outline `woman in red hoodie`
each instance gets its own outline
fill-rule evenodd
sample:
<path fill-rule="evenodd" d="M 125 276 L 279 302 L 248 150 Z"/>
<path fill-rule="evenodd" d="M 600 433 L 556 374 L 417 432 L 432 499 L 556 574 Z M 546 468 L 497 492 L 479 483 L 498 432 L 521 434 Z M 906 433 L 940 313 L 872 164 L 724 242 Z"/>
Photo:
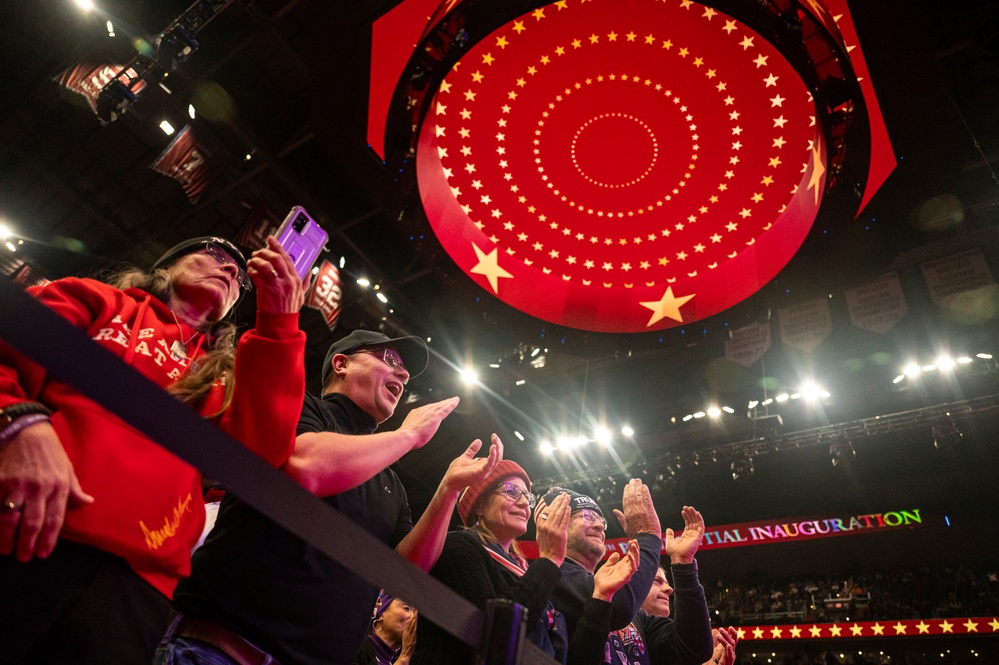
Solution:
<path fill-rule="evenodd" d="M 178 580 L 189 573 L 190 553 L 205 523 L 199 472 L 91 400 L 0 342 L 0 645 L 0 662 L 149 662 L 168 621 L 170 597 Z M 68 277 L 31 290 L 34 296 L 83 330 L 95 341 L 206 417 L 275 466 L 282 466 L 290 456 L 304 392 L 304 335 L 297 326 L 306 288 L 285 251 L 272 238 L 248 260 L 226 239 L 205 237 L 182 242 L 159 259 L 149 274 L 135 269 L 118 274 L 112 284 Z M 256 288 L 256 326 L 236 340 L 235 326 L 224 320 L 241 295 Z"/>

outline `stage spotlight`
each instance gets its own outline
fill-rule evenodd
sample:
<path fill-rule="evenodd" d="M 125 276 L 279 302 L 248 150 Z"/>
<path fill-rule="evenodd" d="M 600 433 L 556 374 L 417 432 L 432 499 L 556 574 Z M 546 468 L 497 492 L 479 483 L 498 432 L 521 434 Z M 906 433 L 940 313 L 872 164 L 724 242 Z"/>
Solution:
<path fill-rule="evenodd" d="M 635 433 L 632 427 L 626 425 L 621 428 L 621 432 L 623 436 L 631 438 Z"/>
<path fill-rule="evenodd" d="M 612 433 L 605 427 L 601 426 L 594 429 L 594 440 L 601 445 L 605 447 L 610 447 L 612 440 Z"/>
<path fill-rule="evenodd" d="M 192 53 L 198 49 L 199 45 L 192 32 L 182 26 L 178 25 L 161 37 L 156 45 L 156 60 L 161 67 L 168 72 L 176 70 L 179 65 L 187 60 Z"/>
<path fill-rule="evenodd" d="M 655 475 L 651 488 L 652 492 L 672 491 L 675 487 L 676 483 L 676 470 L 668 466 Z"/>
<path fill-rule="evenodd" d="M 953 446 L 959 443 L 963 437 L 963 433 L 959 430 L 953 421 L 949 416 L 945 419 L 940 421 L 932 426 L 931 430 L 933 438 L 933 444 L 936 449 L 942 449 Z"/>
<path fill-rule="evenodd" d="M 470 386 L 475 385 L 478 381 L 478 376 L 475 370 L 471 367 L 467 367 L 460 370 L 459 374 L 461 379 L 465 384 Z"/>
<path fill-rule="evenodd" d="M 832 464 L 835 467 L 844 464 L 850 463 L 856 456 L 855 450 L 849 438 L 845 434 L 841 434 L 831 443 L 829 451 Z"/>
<path fill-rule="evenodd" d="M 111 81 L 100 90 L 96 102 L 96 112 L 100 120 L 106 123 L 112 122 L 125 113 L 127 109 L 136 99 L 136 95 L 127 85 L 116 79 Z"/>
<path fill-rule="evenodd" d="M 748 457 L 742 457 L 734 460 L 730 465 L 733 481 L 740 482 L 748 481 L 753 475 L 755 470 L 752 458 Z"/>

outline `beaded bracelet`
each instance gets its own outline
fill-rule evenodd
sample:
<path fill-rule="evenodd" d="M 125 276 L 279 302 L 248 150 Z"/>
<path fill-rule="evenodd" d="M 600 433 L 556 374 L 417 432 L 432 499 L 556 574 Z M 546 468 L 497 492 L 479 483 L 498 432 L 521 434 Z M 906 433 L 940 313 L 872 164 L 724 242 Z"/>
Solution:
<path fill-rule="evenodd" d="M 49 416 L 44 414 L 36 413 L 22 416 L 13 421 L 6 427 L 0 430 L 0 446 L 5 444 L 19 434 L 21 431 L 30 426 L 42 422 L 50 422 Z"/>

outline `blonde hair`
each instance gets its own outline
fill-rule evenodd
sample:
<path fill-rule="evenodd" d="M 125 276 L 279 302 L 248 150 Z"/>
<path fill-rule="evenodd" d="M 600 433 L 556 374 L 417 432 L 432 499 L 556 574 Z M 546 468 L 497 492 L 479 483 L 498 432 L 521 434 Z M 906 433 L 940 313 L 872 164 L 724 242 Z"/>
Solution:
<path fill-rule="evenodd" d="M 177 381 L 169 387 L 168 391 L 180 400 L 196 408 L 202 404 L 216 382 L 221 381 L 225 387 L 224 402 L 217 412 L 206 417 L 216 417 L 225 412 L 231 404 L 234 385 L 233 377 L 237 330 L 233 323 L 224 320 L 212 323 L 200 330 L 208 339 L 206 353 L 191 364 L 189 370 Z M 148 292 L 166 305 L 173 293 L 172 284 L 167 270 L 163 269 L 148 273 L 132 266 L 102 276 L 104 281 L 119 289 L 136 288 Z"/>

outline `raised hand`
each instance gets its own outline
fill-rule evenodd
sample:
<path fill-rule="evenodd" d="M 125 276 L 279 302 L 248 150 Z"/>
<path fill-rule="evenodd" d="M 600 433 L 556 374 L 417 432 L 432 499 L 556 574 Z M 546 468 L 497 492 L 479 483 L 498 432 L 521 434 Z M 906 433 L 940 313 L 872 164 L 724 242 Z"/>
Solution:
<path fill-rule="evenodd" d="M 35 557 L 46 558 L 54 549 L 62 527 L 67 509 L 91 503 L 95 500 L 82 490 L 71 463 L 54 430 L 47 421 L 28 426 L 17 434 L 0 452 L 0 501 L 4 504 L 0 515 L 0 555 L 9 555 L 14 551 L 18 560 L 26 562 Z"/>
<path fill-rule="evenodd" d="M 561 566 L 564 560 L 566 552 L 568 529 L 571 513 L 570 501 L 567 493 L 561 493 L 549 505 L 541 500 L 535 510 L 536 538 L 540 557 L 547 558 L 553 561 L 557 566 Z"/>
<path fill-rule="evenodd" d="M 649 489 L 640 479 L 634 478 L 625 486 L 622 499 L 623 512 L 616 509 L 613 512 L 628 537 L 633 538 L 639 533 L 651 533 L 659 537 L 662 533 L 659 519 L 652 501 Z"/>
<path fill-rule="evenodd" d="M 606 562 L 596 572 L 594 576 L 594 589 L 592 597 L 610 602 L 614 594 L 623 586 L 628 583 L 639 566 L 640 560 L 640 548 L 637 540 L 631 539 L 628 544 L 628 549 L 623 558 L 619 552 L 612 553 Z"/>
<path fill-rule="evenodd" d="M 735 661 L 735 648 L 738 641 L 738 633 L 733 627 L 712 629 L 712 634 L 714 641 L 714 649 L 711 660 L 703 665 L 734 665 Z"/>
<path fill-rule="evenodd" d="M 700 513 L 692 507 L 684 506 L 682 510 L 682 516 L 684 520 L 684 528 L 682 533 L 679 537 L 675 537 L 672 528 L 667 528 L 663 536 L 665 553 L 670 557 L 671 563 L 684 564 L 692 562 L 704 536 L 704 521 Z"/>
<path fill-rule="evenodd" d="M 291 313 L 299 311 L 304 303 L 305 295 L 308 290 L 311 274 L 305 280 L 299 276 L 290 257 L 274 237 L 269 236 L 265 247 L 254 251 L 247 263 L 247 273 L 255 285 L 258 311 L 269 313 Z"/>
<path fill-rule="evenodd" d="M 414 440 L 411 450 L 421 448 L 434 436 L 444 418 L 452 412 L 459 402 L 459 397 L 453 397 L 448 399 L 418 407 L 408 413 L 398 431 L 406 431 L 413 435 Z"/>
<path fill-rule="evenodd" d="M 399 655 L 394 662 L 394 665 L 408 665 L 415 650 L 417 637 L 417 626 L 418 612 L 414 611 L 406 625 L 403 631 Z"/>
<path fill-rule="evenodd" d="M 471 443 L 464 453 L 452 461 L 445 474 L 443 483 L 449 491 L 459 491 L 482 480 L 488 476 L 503 457 L 503 445 L 498 435 L 494 433 L 491 437 L 491 444 L 487 457 L 477 458 L 476 455 L 482 446 L 482 441 L 477 439 Z"/>

